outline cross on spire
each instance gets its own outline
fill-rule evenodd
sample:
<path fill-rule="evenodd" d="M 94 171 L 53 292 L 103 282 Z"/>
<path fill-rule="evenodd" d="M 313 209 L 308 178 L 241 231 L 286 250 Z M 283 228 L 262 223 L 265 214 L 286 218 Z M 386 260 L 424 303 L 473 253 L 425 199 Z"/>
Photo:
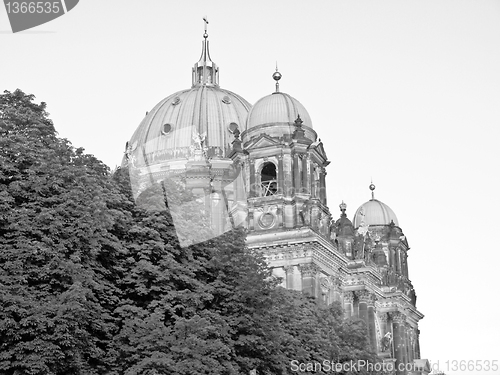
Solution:
<path fill-rule="evenodd" d="M 208 36 L 207 29 L 207 25 L 209 24 L 207 16 L 203 17 L 203 20 L 205 24 L 204 27 L 204 38 L 207 38 Z"/>

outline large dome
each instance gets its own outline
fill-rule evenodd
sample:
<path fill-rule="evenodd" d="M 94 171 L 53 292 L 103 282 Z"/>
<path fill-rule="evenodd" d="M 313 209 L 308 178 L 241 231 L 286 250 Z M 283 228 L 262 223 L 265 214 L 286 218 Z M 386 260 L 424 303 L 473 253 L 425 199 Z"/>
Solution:
<path fill-rule="evenodd" d="M 353 226 L 356 228 L 360 226 L 363 221 L 365 225 L 389 225 L 393 221 L 396 226 L 400 226 L 399 225 L 397 218 L 393 210 L 388 206 L 382 202 L 376 199 L 372 199 L 360 206 L 357 210 L 354 216 L 353 222 Z"/>
<path fill-rule="evenodd" d="M 244 126 L 251 105 L 244 99 L 238 95 L 214 85 L 196 85 L 192 88 L 175 93 L 167 97 L 157 104 L 144 118 L 129 142 L 129 146 L 134 153 L 136 166 L 149 165 L 169 159 L 187 156 L 193 143 L 193 136 L 199 135 L 204 138 L 208 156 L 226 156 L 234 138 L 228 127 L 232 123 L 236 123 L 240 129 Z"/>
<path fill-rule="evenodd" d="M 166 161 L 185 159 L 192 155 L 194 147 L 202 148 L 205 156 L 209 157 L 227 157 L 235 136 L 244 129 L 248 113 L 251 106 L 246 100 L 233 92 L 219 88 L 219 67 L 210 59 L 208 35 L 205 31 L 200 60 L 195 64 L 192 70 L 192 88 L 177 92 L 167 97 L 157 104 L 145 117 L 127 144 L 126 153 L 124 163 L 131 161 L 137 167 L 149 166 L 155 164 L 162 164 Z"/>
<path fill-rule="evenodd" d="M 303 122 L 303 125 L 312 128 L 312 121 L 306 109 L 298 100 L 287 94 L 282 92 L 275 92 L 272 94 L 264 97 L 257 101 L 249 113 L 247 123 L 247 131 L 258 126 L 264 126 L 274 124 L 293 124 L 299 115 Z"/>

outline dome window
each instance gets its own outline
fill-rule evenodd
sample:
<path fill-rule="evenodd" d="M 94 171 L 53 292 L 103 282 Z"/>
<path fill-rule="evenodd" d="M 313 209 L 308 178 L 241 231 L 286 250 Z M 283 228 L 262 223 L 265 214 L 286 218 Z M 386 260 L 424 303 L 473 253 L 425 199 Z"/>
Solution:
<path fill-rule="evenodd" d="M 179 104 L 181 101 L 180 97 L 177 96 L 173 99 L 172 104 L 173 106 L 174 104 L 174 106 Z"/>
<path fill-rule="evenodd" d="M 173 127 L 173 125 L 168 123 L 167 123 L 163 125 L 161 132 L 163 135 L 167 135 L 172 131 Z"/>
<path fill-rule="evenodd" d="M 261 171 L 261 186 L 262 196 L 271 196 L 276 194 L 277 190 L 277 176 L 276 167 L 272 162 L 268 162 L 264 164 L 264 165 Z"/>
<path fill-rule="evenodd" d="M 231 104 L 231 98 L 230 100 L 229 96 L 225 95 L 222 99 L 222 102 L 225 104 Z"/>

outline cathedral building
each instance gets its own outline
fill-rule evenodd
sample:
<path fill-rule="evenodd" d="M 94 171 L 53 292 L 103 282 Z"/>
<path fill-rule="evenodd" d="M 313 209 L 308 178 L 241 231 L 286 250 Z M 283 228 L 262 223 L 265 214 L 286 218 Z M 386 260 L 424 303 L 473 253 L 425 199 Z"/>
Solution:
<path fill-rule="evenodd" d="M 247 246 L 263 253 L 276 276 L 281 278 L 284 287 L 304 292 L 328 304 L 338 300 L 343 306 L 347 317 L 360 318 L 367 323 L 370 344 L 394 374 L 427 373 L 425 361 L 420 359 L 418 322 L 424 317 L 416 308 L 416 294 L 408 275 L 408 242 L 392 209 L 375 198 L 375 184 L 370 185 L 371 199 L 361 205 L 349 220 L 345 202 L 339 204 L 340 212 L 332 212 L 327 203 L 326 180 L 328 161 L 323 145 L 314 129 L 308 111 L 297 99 L 281 91 L 279 85 L 281 75 L 277 69 L 273 75 L 275 90 L 252 105 L 240 96 L 219 86 L 219 67 L 210 59 L 208 35 L 205 27 L 200 60 L 192 67 L 192 88 L 173 93 L 161 101 L 147 114 L 127 144 L 123 164 L 130 167 L 133 187 L 137 196 L 151 183 L 170 179 L 178 182 L 195 195 L 201 211 L 208 214 L 212 236 L 224 233 L 235 226 L 244 226 L 247 230 Z M 181 243 L 192 244 L 193 228 L 177 228 Z"/>

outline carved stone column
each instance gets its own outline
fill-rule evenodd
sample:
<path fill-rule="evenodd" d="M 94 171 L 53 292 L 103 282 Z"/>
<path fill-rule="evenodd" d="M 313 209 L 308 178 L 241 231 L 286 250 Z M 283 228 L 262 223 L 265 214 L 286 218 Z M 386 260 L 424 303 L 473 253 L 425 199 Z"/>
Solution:
<path fill-rule="evenodd" d="M 294 289 L 294 269 L 295 267 L 291 265 L 286 265 L 288 266 L 284 266 L 284 268 L 286 276 L 286 282 L 285 284 L 287 289 Z"/>
<path fill-rule="evenodd" d="M 369 336 L 371 344 L 372 347 L 375 352 L 377 351 L 377 337 L 376 333 L 375 316 L 375 295 L 371 294 L 367 304 L 368 312 L 368 324 Z"/>
<path fill-rule="evenodd" d="M 249 159 L 250 177 L 249 175 L 250 181 L 249 194 L 249 198 L 257 196 L 256 192 L 260 189 L 256 186 L 255 164 L 255 160 L 251 159 L 250 161 Z"/>
<path fill-rule="evenodd" d="M 409 361 L 409 354 L 408 356 L 409 348 L 408 329 L 408 325 L 405 318 L 403 325 L 402 323 L 402 332 L 403 356 L 403 361 L 405 364 L 410 362 Z"/>
<path fill-rule="evenodd" d="M 415 330 L 415 336 L 416 334 L 415 340 L 416 338 L 415 347 L 415 358 L 421 359 L 420 358 L 420 350 L 419 339 L 420 331 L 417 327 Z"/>
<path fill-rule="evenodd" d="M 344 304 L 344 308 L 346 316 L 346 318 L 350 318 L 353 317 L 354 293 L 353 295 L 353 292 L 344 292 L 343 298 Z"/>
<path fill-rule="evenodd" d="M 415 358 L 414 354 L 415 333 L 413 327 L 411 327 L 407 322 L 406 329 L 406 334 L 407 338 L 406 342 L 407 348 L 407 361 L 408 363 L 412 363 Z"/>
<path fill-rule="evenodd" d="M 330 276 L 331 290 L 331 297 L 332 295 L 331 301 L 337 301 L 341 302 L 341 281 L 339 277 L 337 276 Z"/>
<path fill-rule="evenodd" d="M 355 292 L 355 293 L 358 298 L 359 318 L 365 321 L 365 322 L 368 328 L 369 325 L 368 318 L 368 302 L 370 301 L 371 297 L 371 293 L 365 290 L 361 290 L 363 291 L 359 291 Z"/>
<path fill-rule="evenodd" d="M 320 190 L 320 198 L 321 202 L 325 205 L 327 205 L 326 185 L 326 168 L 322 167 L 320 167 L 320 184 L 319 182 Z"/>
<path fill-rule="evenodd" d="M 307 156 L 305 153 L 302 158 L 302 188 L 301 192 L 305 194 L 309 193 L 309 182 L 308 167 L 308 163 Z"/>
<path fill-rule="evenodd" d="M 280 194 L 280 193 L 284 195 L 284 190 L 285 188 L 284 183 L 284 179 L 283 160 L 283 155 L 278 155 L 278 184 L 277 189 L 278 189 L 277 193 Z"/>
<path fill-rule="evenodd" d="M 393 334 L 394 351 L 394 355 L 396 359 L 396 375 L 405 375 L 407 372 L 403 371 L 405 362 L 405 353 L 406 349 L 405 340 L 405 328 L 406 316 L 399 312 L 391 312 L 390 314 L 392 322 Z"/>
<path fill-rule="evenodd" d="M 303 293 L 312 296 L 318 297 L 317 292 L 317 288 L 316 284 L 317 282 L 316 277 L 319 271 L 318 266 L 313 263 L 300 264 L 299 266 L 302 276 L 302 289 Z"/>
<path fill-rule="evenodd" d="M 301 161 L 298 154 L 294 154 L 293 157 L 293 171 L 295 195 L 301 191 L 301 182 L 300 169 L 299 164 Z"/>

